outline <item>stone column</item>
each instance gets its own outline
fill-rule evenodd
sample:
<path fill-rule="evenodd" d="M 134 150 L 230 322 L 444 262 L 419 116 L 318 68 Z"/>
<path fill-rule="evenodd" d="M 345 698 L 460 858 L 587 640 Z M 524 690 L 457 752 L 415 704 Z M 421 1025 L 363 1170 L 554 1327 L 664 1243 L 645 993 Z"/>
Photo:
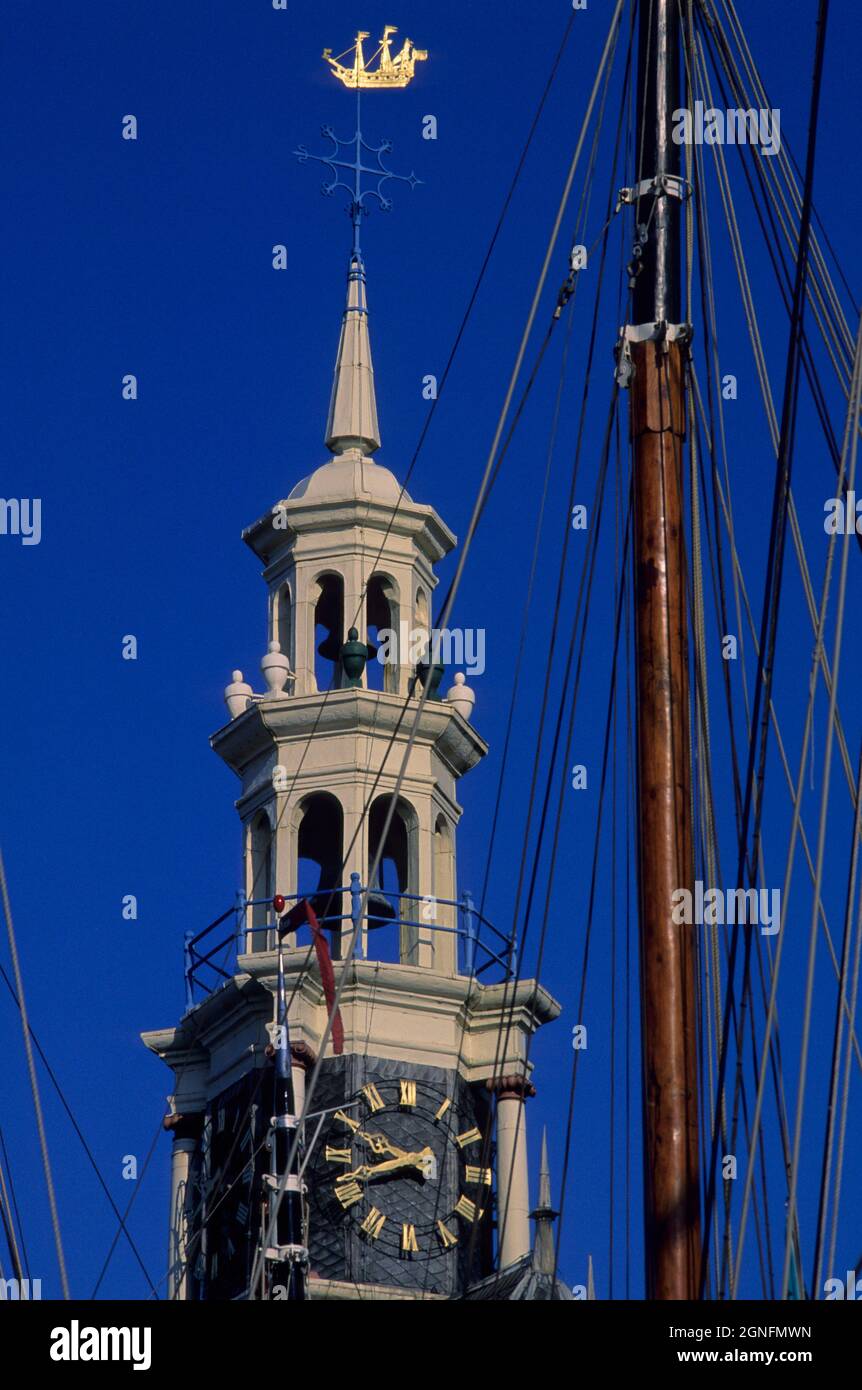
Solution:
<path fill-rule="evenodd" d="M 316 1054 L 308 1044 L 302 1041 L 291 1044 L 291 1072 L 294 1100 L 294 1113 L 297 1117 L 302 1114 L 305 1101 L 306 1075 L 316 1062 Z"/>
<path fill-rule="evenodd" d="M 507 1075 L 486 1081 L 486 1088 L 497 1095 L 496 1128 L 496 1166 L 497 1214 L 500 1269 L 512 1264 L 531 1251 L 530 1206 L 524 1103 L 528 1097 L 535 1095 L 535 1087 L 522 1076 Z"/>
<path fill-rule="evenodd" d="M 165 1117 L 164 1128 L 173 1133 L 171 1174 L 168 1263 L 169 1267 L 168 1296 L 171 1300 L 184 1301 L 190 1297 L 186 1254 L 190 1235 L 189 1222 L 191 1209 L 190 1176 L 193 1160 L 198 1148 L 204 1120 L 203 1113 L 193 1113 L 188 1115 L 174 1114 Z"/>

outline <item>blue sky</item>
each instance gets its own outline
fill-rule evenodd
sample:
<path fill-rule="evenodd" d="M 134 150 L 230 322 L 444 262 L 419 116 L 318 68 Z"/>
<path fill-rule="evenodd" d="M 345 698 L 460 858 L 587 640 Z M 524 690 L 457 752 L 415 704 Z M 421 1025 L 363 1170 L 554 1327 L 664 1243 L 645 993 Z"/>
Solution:
<path fill-rule="evenodd" d="M 322 123 L 353 132 L 352 99 L 330 76 L 319 54 L 392 22 L 431 53 L 409 90 L 369 96 L 363 120 L 368 140 L 393 139 L 392 167 L 424 180 L 414 192 L 396 186 L 392 214 L 373 214 L 363 232 L 382 443 L 380 459 L 402 479 L 427 413 L 422 377 L 441 373 L 569 12 L 566 4 L 342 3 L 247 4 L 91 1 L 84 9 L 22 4 L 9 16 L 0 126 L 9 213 L 0 268 L 3 495 L 42 498 L 42 543 L 0 537 L 0 609 L 4 639 L 1 831 L 32 1022 L 120 1206 L 131 1194 L 120 1173 L 124 1154 L 144 1159 L 164 1110 L 171 1077 L 140 1045 L 139 1030 L 171 1024 L 183 1010 L 182 937 L 229 907 L 241 872 L 235 781 L 207 744 L 225 717 L 221 691 L 237 666 L 255 680 L 265 645 L 265 588 L 239 532 L 327 457 L 322 440 L 344 288 L 350 225 L 339 199 L 320 198 L 318 171 L 291 158 L 298 142 L 319 150 Z M 604 0 L 580 13 L 471 323 L 408 490 L 464 534 L 612 7 Z M 477 680 L 475 721 L 492 754 L 460 787 L 459 886 L 480 891 L 561 348 L 558 334 L 472 549 L 454 620 L 487 631 L 487 672 Z M 602 851 L 603 892 L 587 996 L 592 1043 L 580 1070 L 560 1269 L 580 1283 L 592 1252 L 600 1294 L 608 1292 L 608 1210 L 615 1212 L 614 1294 L 624 1283 L 624 1117 L 618 1088 L 615 1188 L 609 1182 L 609 857 Z M 551 926 L 542 976 L 565 1010 L 534 1046 L 538 1095 L 528 1112 L 533 1169 L 542 1124 L 549 1125 L 552 1169 L 559 1176 L 599 776 L 567 803 L 556 883 L 540 895 Z M 579 298 L 521 704 L 487 906 L 492 921 L 508 924 L 523 818 L 593 301 Z M 711 189 L 723 367 L 739 376 L 739 399 L 726 414 L 735 505 L 757 619 L 774 468 L 715 188 Z M 853 0 L 834 0 L 830 22 L 814 197 L 855 292 L 859 192 L 851 161 L 850 95 L 858 83 L 859 17 Z M 0 1116 L 24 1220 L 32 1273 L 56 1296 L 58 1284 L 16 1010 L 0 993 L 4 1065 Z M 787 141 L 803 160 L 816 4 L 760 0 L 739 7 Z M 44 1076 L 42 1084 L 73 1294 L 89 1297 L 117 1224 Z M 580 760 L 596 768 L 607 705 L 614 547 L 608 521 L 575 738 Z M 822 507 L 835 478 L 806 398 L 796 443 L 798 506 L 816 577 L 823 569 Z M 783 658 L 776 675 L 795 766 L 811 634 L 793 575 L 782 615 Z M 580 500 L 591 501 L 612 377 L 619 234 L 609 249 L 612 291 L 601 316 Z M 162 1136 L 129 1222 L 151 1276 L 165 1273 L 169 1138 Z M 775 392 L 780 393 L 788 330 L 750 212 L 742 224 Z M 794 1089 L 807 908 L 787 956 L 788 1089 Z M 638 1060 L 632 1042 L 631 1293 L 640 1293 Z M 832 1001 L 817 1014 L 808 1140 L 818 1150 Z M 859 753 L 858 655 L 851 609 L 841 688 L 852 759 Z M 147 1291 L 135 1261 L 121 1240 L 101 1294 L 134 1300 Z M 849 803 L 839 784 L 829 917 L 840 923 Z M 850 1233 L 837 1264 L 854 1263 L 861 1207 L 847 1171 L 843 1212 Z M 611 105 L 607 157 L 599 161 L 587 241 L 599 234 L 610 173 Z M 778 796 L 765 850 L 781 868 L 784 803 Z M 539 322 L 543 325 L 567 266 L 563 232 Z M 564 627 L 568 624 L 582 554 L 573 542 Z M 729 808 L 726 748 L 717 734 L 722 805 Z M 826 395 L 840 437 L 840 399 L 825 366 Z M 618 849 L 618 952 L 626 918 Z M 124 374 L 138 376 L 138 401 L 120 399 Z M 121 660 L 122 637 L 138 637 L 138 661 Z M 138 921 L 122 920 L 121 898 L 136 894 Z M 137 115 L 138 141 L 120 138 L 125 114 Z M 438 140 L 421 139 L 422 116 L 437 116 Z M 272 270 L 272 245 L 287 246 L 287 270 Z"/>

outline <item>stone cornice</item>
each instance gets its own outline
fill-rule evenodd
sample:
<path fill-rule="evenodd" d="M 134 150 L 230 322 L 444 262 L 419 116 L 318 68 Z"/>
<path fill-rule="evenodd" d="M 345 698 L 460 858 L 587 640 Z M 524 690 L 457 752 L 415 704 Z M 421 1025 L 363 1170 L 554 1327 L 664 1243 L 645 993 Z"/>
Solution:
<path fill-rule="evenodd" d="M 210 737 L 211 746 L 239 776 L 253 759 L 283 743 L 305 742 L 314 727 L 317 736 L 347 733 L 373 735 L 385 741 L 399 728 L 405 742 L 412 727 L 418 700 L 405 713 L 403 696 L 358 688 L 257 702 Z M 454 776 L 460 777 L 488 753 L 488 745 L 468 722 L 446 701 L 425 701 L 414 741 L 430 745 Z"/>
<path fill-rule="evenodd" d="M 418 549 L 433 564 L 442 559 L 458 543 L 455 536 L 432 506 L 415 503 L 404 496 L 396 508 L 390 504 L 360 496 L 355 498 L 319 499 L 313 502 L 284 499 L 243 531 L 242 538 L 267 567 L 292 549 L 297 536 L 304 533 L 337 532 L 357 527 L 413 538 Z M 275 527 L 273 513 L 275 509 L 286 519 L 286 525 Z"/>
<path fill-rule="evenodd" d="M 350 965 L 341 1000 L 347 1052 L 400 1059 L 406 1055 L 420 1063 L 457 1068 L 469 1083 L 484 1083 L 490 1075 L 530 1074 L 524 1051 L 525 1039 L 560 1013 L 560 1004 L 534 980 L 523 980 L 514 985 L 483 985 L 468 977 L 447 975 L 423 967 L 355 959 Z M 251 1067 L 262 1065 L 266 1039 L 263 1024 L 271 1018 L 278 957 L 276 951 L 241 954 L 237 961 L 240 973 L 188 1013 L 180 1027 L 142 1034 L 145 1044 L 177 1072 L 178 1110 L 201 1109 L 210 1097 Z M 319 975 L 305 948 L 289 948 L 284 955 L 287 981 L 300 977 L 290 1010 L 291 1044 L 317 1051 L 326 1021 L 326 1006 Z M 498 1052 L 501 1030 L 508 1039 L 504 1057 Z"/>

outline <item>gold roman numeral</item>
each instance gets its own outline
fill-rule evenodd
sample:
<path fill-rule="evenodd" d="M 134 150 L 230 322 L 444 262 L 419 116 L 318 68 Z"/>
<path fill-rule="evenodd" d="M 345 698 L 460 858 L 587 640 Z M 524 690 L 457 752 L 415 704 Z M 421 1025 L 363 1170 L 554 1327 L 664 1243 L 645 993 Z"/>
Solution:
<path fill-rule="evenodd" d="M 415 1226 L 410 1223 L 402 1223 L 401 1252 L 412 1253 L 418 1252 L 419 1248 L 416 1237 Z"/>
<path fill-rule="evenodd" d="M 434 1117 L 435 1122 L 439 1122 L 447 1112 L 451 1105 L 451 1100 L 447 1097 L 441 1104 Z"/>
<path fill-rule="evenodd" d="M 490 1167 L 483 1167 L 472 1165 L 466 1165 L 465 1172 L 465 1180 L 469 1183 L 481 1184 L 485 1186 L 490 1186 L 492 1182 L 492 1172 Z"/>
<path fill-rule="evenodd" d="M 348 1126 L 354 1132 L 359 1129 L 360 1123 L 342 1110 L 335 1111 L 334 1119 L 339 1120 Z"/>
<path fill-rule="evenodd" d="M 335 1186 L 335 1196 L 345 1210 L 362 1199 L 363 1191 L 359 1184 L 355 1181 L 351 1181 Z"/>
<path fill-rule="evenodd" d="M 399 1084 L 400 1088 L 400 1097 L 399 1104 L 403 1107 L 411 1107 L 415 1106 L 417 1097 L 417 1085 L 415 1081 L 405 1080 L 400 1080 Z"/>
<path fill-rule="evenodd" d="M 473 1223 L 483 1214 L 482 1210 L 471 1200 L 463 1194 L 459 1198 L 454 1210 L 457 1214 Z"/>
<path fill-rule="evenodd" d="M 361 1231 L 367 1235 L 370 1239 L 374 1240 L 378 1238 L 385 1222 L 387 1218 L 385 1214 L 381 1213 L 376 1207 L 372 1206 L 369 1212 L 360 1227 Z"/>
<path fill-rule="evenodd" d="M 352 1157 L 350 1149 L 342 1149 L 336 1148 L 326 1145 L 325 1152 L 325 1158 L 327 1162 L 334 1163 L 341 1163 L 349 1166 L 352 1161 Z"/>
<path fill-rule="evenodd" d="M 438 1238 L 443 1248 L 448 1249 L 458 1244 L 458 1238 L 445 1224 L 441 1219 L 436 1222 Z"/>
<path fill-rule="evenodd" d="M 482 1141 L 482 1134 L 478 1128 L 474 1127 L 457 1136 L 455 1141 L 462 1150 L 469 1144 Z"/>
<path fill-rule="evenodd" d="M 362 1092 L 365 1097 L 372 1112 L 376 1112 L 384 1108 L 384 1103 L 376 1087 L 373 1083 L 368 1083 L 362 1088 Z"/>

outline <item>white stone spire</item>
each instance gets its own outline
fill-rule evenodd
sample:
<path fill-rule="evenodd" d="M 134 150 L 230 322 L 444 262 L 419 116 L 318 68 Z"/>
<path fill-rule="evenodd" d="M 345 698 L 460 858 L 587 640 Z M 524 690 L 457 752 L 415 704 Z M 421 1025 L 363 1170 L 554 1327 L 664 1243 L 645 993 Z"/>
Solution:
<path fill-rule="evenodd" d="M 354 252 L 351 258 L 348 276 L 347 302 L 342 323 L 325 437 L 326 446 L 337 456 L 351 449 L 359 449 L 364 456 L 372 455 L 380 446 L 366 301 L 364 265 L 360 256 Z"/>

